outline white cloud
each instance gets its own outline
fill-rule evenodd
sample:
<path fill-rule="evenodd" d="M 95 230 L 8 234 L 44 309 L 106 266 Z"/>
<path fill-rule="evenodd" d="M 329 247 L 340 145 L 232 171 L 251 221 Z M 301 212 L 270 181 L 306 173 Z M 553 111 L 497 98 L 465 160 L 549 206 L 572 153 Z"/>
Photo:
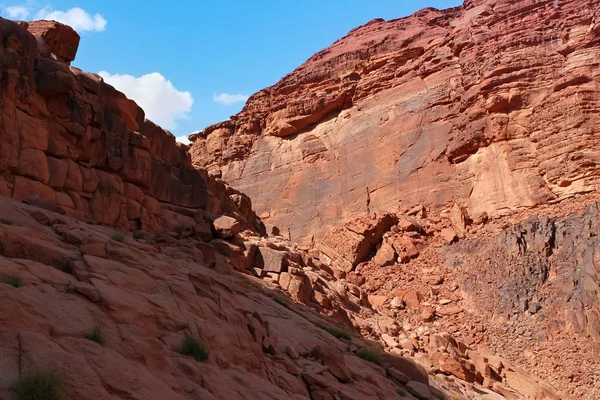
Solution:
<path fill-rule="evenodd" d="M 183 135 L 185 136 L 178 136 L 176 137 L 176 141 L 182 143 L 186 145 L 189 145 L 191 143 L 188 138 L 188 135 Z"/>
<path fill-rule="evenodd" d="M 3 10 L 7 17 L 14 20 L 26 20 L 29 16 L 30 12 L 28 8 L 24 6 L 11 6 L 7 7 L 4 7 Z"/>
<path fill-rule="evenodd" d="M 36 13 L 36 19 L 54 20 L 65 24 L 71 26 L 74 30 L 82 32 L 85 31 L 104 31 L 107 24 L 106 18 L 99 14 L 92 15 L 78 7 L 72 8 L 66 11 L 57 11 L 49 7 L 45 7 Z"/>
<path fill-rule="evenodd" d="M 48 20 L 54 20 L 68 25 L 77 31 L 83 32 L 86 31 L 101 31 L 105 30 L 107 23 L 106 19 L 102 15 L 98 14 L 92 15 L 81 8 L 77 7 L 72 8 L 65 11 L 54 10 L 49 6 L 40 9 L 36 7 L 37 11 L 32 11 L 32 7 L 25 5 L 13 5 L 15 6 L 2 7 L 2 11 L 8 18 L 16 20 L 27 20 L 33 15 L 34 19 L 39 20 L 43 19 Z"/>
<path fill-rule="evenodd" d="M 137 77 L 125 74 L 113 74 L 103 71 L 98 74 L 103 77 L 105 81 L 124 93 L 138 104 L 146 112 L 147 118 L 167 129 L 172 130 L 177 128 L 177 120 L 190 118 L 188 114 L 191 110 L 194 100 L 190 92 L 177 90 L 172 83 L 159 73 L 156 72 Z"/>
<path fill-rule="evenodd" d="M 226 105 L 230 105 L 241 102 L 246 102 L 250 96 L 241 94 L 234 94 L 222 93 L 218 95 L 214 94 L 213 97 L 213 101 L 219 103 Z"/>

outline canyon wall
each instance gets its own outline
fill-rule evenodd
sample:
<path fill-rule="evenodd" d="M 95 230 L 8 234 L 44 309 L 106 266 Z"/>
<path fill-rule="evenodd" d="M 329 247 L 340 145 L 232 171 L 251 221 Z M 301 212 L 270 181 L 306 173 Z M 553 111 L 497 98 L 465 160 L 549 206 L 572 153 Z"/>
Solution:
<path fill-rule="evenodd" d="M 500 32 L 522 20 L 559 22 L 574 33 L 588 11 L 582 1 L 567 3 L 467 3 L 464 7 L 442 12 L 430 9 L 398 21 L 376 21 L 359 28 L 273 87 L 255 95 L 241 114 L 194 137 L 192 155 L 170 134 L 146 119 L 142 109 L 99 77 L 72 67 L 80 37 L 70 28 L 52 21 L 17 23 L 0 19 L 1 59 L 0 128 L 0 304 L 0 398 L 11 398 L 20 379 L 42 367 L 59 373 L 70 395 L 83 399 L 364 399 L 521 399 L 598 398 L 594 377 L 599 315 L 594 263 L 597 205 L 567 219 L 539 217 L 511 228 L 512 217 L 489 221 L 486 216 L 594 190 L 593 136 L 580 134 L 594 127 L 595 65 L 587 57 L 597 48 L 597 25 L 590 19 L 586 32 L 560 39 L 571 44 L 558 52 L 564 65 L 575 65 L 579 78 L 546 88 L 557 62 L 512 70 L 497 71 L 503 59 L 487 69 L 477 46 L 524 64 L 522 52 L 550 48 L 545 36 L 500 38 Z M 301 246 L 280 236 L 262 237 L 264 227 L 253 211 L 249 197 L 222 182 L 233 179 L 256 197 L 261 214 L 295 239 L 324 235 L 314 246 Z M 544 185 L 536 177 L 545 156 L 554 162 L 560 154 L 581 155 L 543 171 Z M 554 151 L 517 152 L 511 145 L 550 142 Z M 422 202 L 406 212 L 369 213 L 342 225 L 340 221 L 357 213 L 394 209 Z M 204 354 L 189 354 L 189 340 L 204 348 Z M 546 102 L 567 101 L 550 114 Z M 559 121 L 559 111 L 581 119 Z M 449 215 L 436 209 L 455 201 Z M 469 27 L 469 37 L 454 36 Z M 576 154 L 567 144 L 586 149 Z M 561 179 L 552 187 L 552 171 Z M 505 50 L 493 45 L 505 40 Z"/>
<path fill-rule="evenodd" d="M 177 143 L 173 135 L 146 119 L 142 109 L 95 74 L 86 73 L 69 65 L 76 55 L 80 36 L 69 27 L 52 21 L 16 22 L 0 19 L 0 65 L 1 69 L 0 112 L 0 195 L 28 201 L 41 202 L 67 215 L 129 230 L 139 230 L 157 233 L 166 230 L 210 235 L 210 219 L 221 214 L 230 214 L 249 227 L 259 227 L 247 196 L 208 176 L 207 172 L 193 167 L 186 147 Z"/>
<path fill-rule="evenodd" d="M 595 191 L 599 180 L 598 163 L 600 144 L 595 134 L 600 126 L 599 103 L 600 16 L 595 12 L 600 4 L 597 0 L 468 0 L 463 6 L 446 10 L 425 9 L 409 17 L 390 21 L 373 20 L 316 54 L 276 84 L 253 95 L 239 114 L 192 136 L 192 161 L 250 195 L 263 222 L 278 226 L 294 240 L 308 242 L 312 237 L 321 238 L 327 229 L 359 213 L 394 210 L 419 204 L 438 209 L 457 203 L 474 216 L 497 216 Z"/>

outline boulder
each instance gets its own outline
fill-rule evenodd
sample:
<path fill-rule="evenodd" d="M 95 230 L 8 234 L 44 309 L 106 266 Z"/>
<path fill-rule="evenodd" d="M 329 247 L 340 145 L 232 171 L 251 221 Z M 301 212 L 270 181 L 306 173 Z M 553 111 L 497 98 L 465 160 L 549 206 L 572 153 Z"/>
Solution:
<path fill-rule="evenodd" d="M 441 230 L 440 235 L 443 240 L 446 244 L 450 244 L 454 242 L 458 237 L 457 234 L 453 229 L 449 228 L 445 228 Z"/>
<path fill-rule="evenodd" d="M 464 238 L 466 234 L 467 230 L 467 226 L 470 221 L 465 210 L 459 206 L 455 203 L 451 209 L 449 217 L 453 228 L 455 232 L 459 238 Z"/>
<path fill-rule="evenodd" d="M 213 221 L 213 225 L 218 237 L 225 239 L 231 238 L 237 235 L 241 230 L 241 223 L 234 218 L 228 216 L 222 215 Z"/>
<path fill-rule="evenodd" d="M 80 37 L 78 33 L 69 26 L 55 21 L 40 20 L 28 23 L 27 30 L 35 36 L 41 38 L 47 45 L 50 50 L 57 60 L 68 65 L 75 59 L 80 41 Z"/>
<path fill-rule="evenodd" d="M 360 262 L 364 261 L 371 250 L 373 246 L 366 237 L 347 228 L 334 228 L 327 233 L 321 242 L 318 247 L 321 253 L 325 255 L 331 259 L 335 268 L 347 273 L 352 271 Z"/>
<path fill-rule="evenodd" d="M 280 251 L 274 250 L 270 248 L 266 247 L 259 247 L 256 254 L 255 263 L 256 268 L 260 268 L 266 272 L 273 272 L 278 273 L 285 272 L 287 265 L 287 258 L 285 253 Z"/>

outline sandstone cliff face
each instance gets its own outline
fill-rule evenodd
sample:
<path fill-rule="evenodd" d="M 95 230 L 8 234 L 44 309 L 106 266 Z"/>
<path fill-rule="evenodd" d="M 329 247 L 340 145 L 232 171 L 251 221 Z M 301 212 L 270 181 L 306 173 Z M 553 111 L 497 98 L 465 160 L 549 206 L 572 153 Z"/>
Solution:
<path fill-rule="evenodd" d="M 137 105 L 96 76 L 68 66 L 75 56 L 79 38 L 73 30 L 56 22 L 16 23 L 0 19 L 0 71 L 2 78 L 0 96 L 0 384 L 0 399 L 17 398 L 15 383 L 37 371 L 51 371 L 61 378 L 67 398 L 87 400 L 112 399 L 222 399 L 397 398 L 400 387 L 425 399 L 440 391 L 429 385 L 427 373 L 413 361 L 398 357 L 394 365 L 377 366 L 358 357 L 355 352 L 371 344 L 345 328 L 343 341 L 326 331 L 337 323 L 287 299 L 286 293 L 265 288 L 260 280 L 253 281 L 233 271 L 251 268 L 270 270 L 273 277 L 285 272 L 286 289 L 301 302 L 311 296 L 314 288 L 300 267 L 292 276 L 288 258 L 302 263 L 300 254 L 259 239 L 262 228 L 247 196 L 192 166 L 185 147 L 177 144 L 173 136 L 147 120 Z M 194 360 L 183 348 L 187 337 L 210 348 L 209 354 Z M 239 233 L 245 228 L 260 247 L 249 242 L 247 249 Z"/>
<path fill-rule="evenodd" d="M 464 208 L 456 205 L 444 219 L 420 205 L 406 213 L 377 213 L 332 228 L 316 246 L 300 246 L 280 236 L 265 238 L 248 197 L 202 170 L 193 168 L 186 148 L 176 144 L 173 136 L 144 118 L 143 110 L 97 77 L 68 66 L 75 55 L 78 38 L 72 30 L 55 22 L 14 23 L 0 19 L 2 78 L 0 126 L 0 384 L 0 398 L 13 398 L 15 381 L 40 368 L 59 372 L 71 397 L 81 399 L 411 399 L 559 399 L 554 387 L 530 374 L 531 370 L 577 395 L 590 386 L 589 376 L 580 391 L 565 383 L 565 374 L 547 373 L 509 352 L 504 360 L 485 350 L 508 337 L 486 318 L 512 313 L 522 299 L 541 317 L 537 329 L 557 333 L 547 321 L 555 321 L 561 310 L 569 310 L 569 329 L 579 334 L 576 345 L 587 335 L 596 338 L 598 309 L 590 251 L 595 247 L 594 209 L 582 220 L 574 216 L 571 228 L 556 221 L 514 227 L 488 241 L 479 239 Z M 330 112 L 351 106 L 343 83 L 338 94 L 324 102 L 299 102 L 291 115 L 282 110 L 266 136 L 252 136 L 258 144 L 263 138 L 289 139 Z M 552 262 L 543 258 L 556 252 L 582 270 L 573 276 L 565 268 L 563 280 L 578 280 L 563 296 L 554 298 L 546 293 Z M 479 262 L 473 246 L 481 257 L 496 257 L 499 290 L 489 288 L 489 275 L 471 275 L 475 271 L 453 257 L 463 250 Z M 307 75 L 313 84 L 336 81 L 333 74 L 356 65 L 354 57 L 334 64 L 339 66 Z M 208 345 L 210 353 L 196 360 L 181 349 L 187 337 Z M 232 133 L 232 123 L 225 123 L 195 143 L 209 145 L 211 136 Z M 244 158 L 244 150 L 237 153 L 202 152 L 203 159 Z M 317 140 L 304 153 L 314 164 L 324 161 Z M 489 297 L 485 303 L 471 307 L 469 298 L 483 292 Z M 578 242 L 573 251 L 589 256 L 581 262 L 569 259 L 572 242 Z M 244 121 L 249 132 L 256 128 L 252 119 Z M 421 51 L 408 50 L 407 57 L 421 57 Z M 590 229 L 577 236 L 580 221 Z M 520 343 L 513 352 L 530 349 Z M 519 321 L 518 329 L 529 326 L 527 321 Z M 557 232 L 563 232 L 564 241 L 556 240 Z M 487 219 L 475 217 L 477 227 Z M 338 116 L 326 122 L 336 125 Z"/>
<path fill-rule="evenodd" d="M 68 215 L 126 229 L 159 232 L 164 230 L 189 233 L 209 231 L 210 220 L 217 214 L 231 214 L 250 228 L 257 224 L 249 199 L 241 193 L 209 177 L 205 171 L 193 168 L 186 148 L 176 143 L 174 136 L 147 120 L 142 109 L 96 75 L 83 72 L 67 65 L 74 59 L 80 37 L 70 27 L 54 22 L 17 23 L 0 19 L 0 60 L 2 79 L 0 94 L 0 194 L 22 200 L 35 196 L 39 201 L 47 202 Z"/>
<path fill-rule="evenodd" d="M 406 18 L 390 21 L 376 20 L 356 29 L 313 57 L 278 83 L 252 96 L 240 114 L 227 121 L 210 127 L 194 137 L 191 152 L 194 164 L 220 172 L 227 182 L 249 194 L 264 221 L 290 230 L 293 239 L 308 241 L 313 234 L 321 238 L 326 229 L 363 211 L 388 211 L 420 203 L 437 209 L 456 201 L 474 216 L 485 214 L 495 216 L 597 190 L 599 142 L 593 133 L 600 127 L 599 87 L 600 25 L 596 0 L 482 0 L 465 2 L 462 7 L 441 11 L 428 8 Z"/>

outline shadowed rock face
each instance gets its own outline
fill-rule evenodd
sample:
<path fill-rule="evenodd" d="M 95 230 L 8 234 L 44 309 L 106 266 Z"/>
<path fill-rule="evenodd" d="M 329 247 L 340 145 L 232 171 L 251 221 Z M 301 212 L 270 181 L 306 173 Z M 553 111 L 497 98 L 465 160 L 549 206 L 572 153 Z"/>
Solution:
<path fill-rule="evenodd" d="M 258 226 L 249 198 L 221 182 L 209 177 L 205 170 L 193 168 L 186 146 L 176 143 L 174 136 L 146 119 L 142 109 L 95 74 L 86 73 L 67 65 L 75 58 L 80 36 L 70 27 L 52 21 L 16 22 L 0 19 L 0 72 L 2 76 L 0 96 L 0 195 L 23 200 L 34 197 L 73 217 L 90 220 L 128 230 L 159 231 L 206 231 L 206 221 L 220 214 L 227 214 L 241 221 L 244 228 Z"/>
<path fill-rule="evenodd" d="M 80 35 L 70 27 L 55 21 L 41 20 L 27 23 L 27 30 L 37 38 L 43 39 L 37 43 L 40 48 L 45 44 L 57 60 L 65 63 L 68 65 L 75 59 L 80 40 Z"/>
<path fill-rule="evenodd" d="M 600 145 L 593 134 L 600 126 L 598 61 L 600 54 L 600 22 L 593 12 L 599 4 L 592 0 L 548 1 L 468 0 L 462 7 L 446 10 L 425 9 L 407 18 L 389 21 L 375 20 L 355 30 L 314 56 L 278 83 L 253 95 L 240 113 L 230 120 L 210 127 L 193 137 L 192 158 L 196 165 L 220 170 L 225 181 L 248 193 L 265 222 L 290 230 L 293 240 L 309 240 L 313 234 L 321 238 L 326 229 L 362 211 L 388 211 L 418 202 L 437 209 L 455 201 L 475 217 L 485 212 L 493 216 L 595 190 L 598 182 L 597 163 Z"/>
<path fill-rule="evenodd" d="M 600 344 L 600 308 L 598 292 L 598 270 L 596 265 L 600 246 L 599 231 L 600 203 L 596 203 L 581 213 L 561 218 L 533 217 L 505 231 L 493 242 L 486 244 L 473 240 L 457 245 L 448 254 L 450 263 L 462 270 L 467 271 L 466 288 L 473 296 L 481 296 L 481 311 L 503 314 L 527 311 L 544 316 L 539 318 L 549 331 L 567 331 Z M 486 284 L 491 281 L 497 282 L 497 292 L 491 296 Z M 486 268 L 473 270 L 465 264 L 480 264 L 488 260 Z"/>

